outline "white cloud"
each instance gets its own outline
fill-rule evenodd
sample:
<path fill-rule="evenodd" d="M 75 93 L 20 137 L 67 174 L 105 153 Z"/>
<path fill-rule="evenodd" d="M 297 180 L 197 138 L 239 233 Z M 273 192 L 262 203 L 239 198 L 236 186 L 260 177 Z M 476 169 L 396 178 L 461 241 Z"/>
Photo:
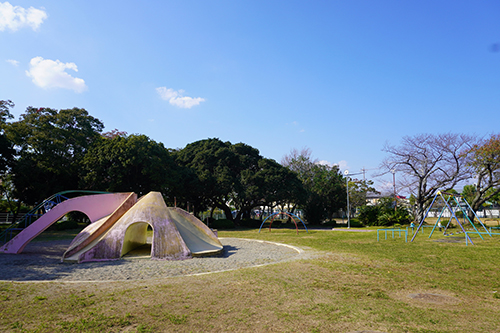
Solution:
<path fill-rule="evenodd" d="M 11 59 L 7 59 L 9 60 L 5 60 L 9 63 L 12 64 L 12 65 L 17 67 L 19 65 L 19 61 Z"/>
<path fill-rule="evenodd" d="M 348 162 L 344 160 L 340 161 L 339 162 L 335 164 L 338 165 L 340 170 L 344 170 L 349 169 L 348 164 Z"/>
<path fill-rule="evenodd" d="M 43 59 L 42 57 L 36 57 L 30 60 L 30 69 L 25 73 L 32 78 L 33 83 L 38 86 L 45 89 L 54 88 L 59 88 L 70 89 L 78 93 L 84 92 L 87 88 L 83 79 L 73 77 L 64 70 L 68 69 L 78 71 L 77 67 L 75 63 L 63 63 L 58 60 Z"/>
<path fill-rule="evenodd" d="M 47 17 L 47 13 L 43 10 L 30 7 L 28 9 L 18 6 L 12 6 L 9 2 L 0 3 L 0 31 L 4 31 L 5 29 L 9 29 L 12 31 L 16 31 L 21 28 L 26 27 L 30 27 L 34 30 L 37 30 L 42 23 Z"/>
<path fill-rule="evenodd" d="M 343 160 L 337 163 L 332 163 L 328 161 L 324 160 L 321 160 L 317 162 L 317 164 L 324 165 L 332 167 L 333 166 L 338 166 L 340 170 L 344 170 L 349 169 L 347 161 Z"/>
<path fill-rule="evenodd" d="M 173 91 L 173 89 L 164 87 L 159 87 L 155 89 L 163 100 L 168 100 L 170 104 L 182 108 L 190 108 L 194 106 L 199 105 L 200 103 L 205 101 L 205 99 L 200 97 L 195 98 L 186 96 L 183 96 L 184 90 Z"/>
<path fill-rule="evenodd" d="M 319 160 L 321 161 L 317 162 L 317 164 L 322 165 L 330 166 L 330 167 L 336 164 L 332 163 L 331 163 L 325 160 Z"/>

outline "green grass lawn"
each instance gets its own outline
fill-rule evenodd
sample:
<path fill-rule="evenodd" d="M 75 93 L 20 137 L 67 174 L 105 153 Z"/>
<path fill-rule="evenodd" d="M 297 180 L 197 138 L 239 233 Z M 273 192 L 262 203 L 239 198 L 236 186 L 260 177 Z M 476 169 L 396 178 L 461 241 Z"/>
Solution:
<path fill-rule="evenodd" d="M 95 283 L 22 283 L 0 282 L 0 331 L 23 332 L 300 332 L 345 332 L 368 331 L 393 332 L 500 332 L 500 235 L 482 240 L 474 236 L 475 246 L 443 241 L 458 239 L 435 234 L 430 240 L 427 233 L 418 235 L 413 243 L 404 243 L 404 237 L 377 241 L 375 231 L 365 232 L 301 230 L 298 236 L 293 229 L 253 230 L 219 231 L 219 237 L 234 237 L 266 240 L 298 246 L 310 252 L 312 258 L 215 274 L 146 281 Z"/>

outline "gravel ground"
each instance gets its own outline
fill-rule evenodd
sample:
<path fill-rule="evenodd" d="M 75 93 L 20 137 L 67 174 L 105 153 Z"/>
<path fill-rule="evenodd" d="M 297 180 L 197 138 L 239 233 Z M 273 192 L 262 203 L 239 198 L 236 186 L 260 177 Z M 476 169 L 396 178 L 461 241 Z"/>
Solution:
<path fill-rule="evenodd" d="M 275 263 L 282 261 L 302 258 L 305 254 L 302 250 L 281 244 L 252 240 L 232 238 L 221 238 L 220 240 L 224 247 L 223 253 L 216 257 L 206 257 L 177 261 L 152 260 L 144 257 L 125 257 L 120 260 L 113 261 L 73 264 L 60 262 L 62 255 L 69 245 L 71 240 L 43 242 L 30 242 L 21 254 L 0 254 L 0 280 L 7 281 L 103 281 L 128 280 L 142 280 L 216 272 Z"/>

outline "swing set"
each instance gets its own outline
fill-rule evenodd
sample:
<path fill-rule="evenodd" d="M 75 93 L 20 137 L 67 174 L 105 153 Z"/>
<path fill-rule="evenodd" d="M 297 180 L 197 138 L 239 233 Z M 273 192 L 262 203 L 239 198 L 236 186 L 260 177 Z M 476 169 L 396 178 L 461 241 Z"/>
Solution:
<path fill-rule="evenodd" d="M 441 211 L 438 218 L 431 231 L 429 237 L 430 238 L 437 226 L 441 232 L 441 226 L 440 222 L 446 209 L 450 212 L 450 219 L 444 228 L 443 235 L 448 236 L 464 233 L 465 237 L 466 243 L 467 246 L 469 242 L 474 245 L 469 235 L 470 234 L 477 234 L 484 240 L 482 235 L 486 234 L 492 237 L 492 233 L 488 230 L 474 210 L 471 207 L 465 198 L 459 194 L 449 193 L 438 191 L 434 197 L 431 204 L 419 225 L 411 240 L 412 243 L 418 232 L 423 226 L 424 222 L 436 200 L 439 196 L 442 199 L 445 205 Z M 467 212 L 467 208 L 471 211 L 477 219 L 485 232 L 480 232 L 469 218 Z M 452 233 L 448 231 L 452 221 L 455 220 L 460 228 L 457 232 Z M 456 214 L 456 213 L 460 211 L 465 219 L 462 224 Z M 473 229 L 466 230 L 465 226 L 468 222 Z M 446 200 L 443 194 L 449 197 Z"/>

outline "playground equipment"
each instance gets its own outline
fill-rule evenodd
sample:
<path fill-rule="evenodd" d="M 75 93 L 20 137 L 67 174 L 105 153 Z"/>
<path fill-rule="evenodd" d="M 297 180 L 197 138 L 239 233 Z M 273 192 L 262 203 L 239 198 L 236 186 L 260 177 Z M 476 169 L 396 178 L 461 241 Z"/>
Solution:
<path fill-rule="evenodd" d="M 390 234 L 392 231 L 392 237 L 394 240 L 395 236 L 395 233 L 400 235 L 399 236 L 400 238 L 402 233 L 403 233 L 405 238 L 405 242 L 407 242 L 408 232 L 408 228 L 404 229 L 398 228 L 387 228 L 385 229 L 378 229 L 377 232 L 377 243 L 379 240 L 379 232 L 381 231 L 385 232 L 385 238 L 387 241 L 387 235 L 388 231 Z"/>
<path fill-rule="evenodd" d="M 288 212 L 276 212 L 267 217 L 262 223 L 259 229 L 259 234 L 261 230 L 266 221 L 271 218 L 270 224 L 269 227 L 269 231 L 271 231 L 271 227 L 275 217 L 279 215 L 285 215 L 291 218 L 295 225 L 297 234 L 298 234 L 298 226 L 294 218 L 294 217 L 300 220 L 302 223 L 306 231 L 307 232 L 308 232 L 307 228 L 304 222 L 296 215 L 292 213 Z"/>
<path fill-rule="evenodd" d="M 486 234 L 492 237 L 492 233 L 485 226 L 479 217 L 470 206 L 466 199 L 459 194 L 449 193 L 438 191 L 434 197 L 430 205 L 411 240 L 412 243 L 418 233 L 418 232 L 423 226 L 424 222 L 428 215 L 437 198 L 441 198 L 445 205 L 441 211 L 439 216 L 430 233 L 429 238 L 431 237 L 435 229 L 440 225 L 441 217 L 446 210 L 450 211 L 451 216 L 444 230 L 443 234 L 447 237 L 454 233 L 447 232 L 453 219 L 456 221 L 461 230 L 457 233 L 461 233 L 465 234 L 466 246 L 469 242 L 474 245 L 469 235 L 470 234 L 478 234 L 483 239 L 484 239 L 482 235 Z M 477 219 L 485 231 L 486 232 L 480 232 L 469 218 L 467 212 L 467 208 L 471 211 Z M 464 223 L 468 223 L 473 227 L 474 231 L 466 230 L 464 226 L 456 215 L 459 209 L 464 217 Z M 449 196 L 446 200 L 442 194 Z"/>
<path fill-rule="evenodd" d="M 65 200 L 53 206 L 41 216 L 0 247 L 0 252 L 7 253 L 21 253 L 28 243 L 67 213 L 73 211 L 80 211 L 89 217 L 91 224 L 79 233 L 71 243 L 68 249 L 63 256 L 63 261 L 74 262 L 116 260 L 132 250 L 147 243 L 147 230 L 150 225 L 153 231 L 151 250 L 151 259 L 179 260 L 204 255 L 217 254 L 223 250 L 223 246 L 211 230 L 195 217 L 179 208 L 167 207 L 160 192 L 151 192 L 138 200 L 136 193 L 112 193 L 82 196 Z"/>
<path fill-rule="evenodd" d="M 34 222 L 43 215 L 52 209 L 52 208 L 66 200 L 70 199 L 72 197 L 90 194 L 109 194 L 109 192 L 95 191 L 79 190 L 75 191 L 74 190 L 70 191 L 65 191 L 57 193 L 51 196 L 40 203 L 27 213 L 19 220 L 14 222 L 6 229 L 0 233 L 0 242 L 5 243 L 9 241 L 18 233 L 26 228 Z"/>
<path fill-rule="evenodd" d="M 377 229 L 377 242 L 381 241 L 380 240 L 380 233 L 381 231 L 385 232 L 385 240 L 387 240 L 388 239 L 387 234 L 392 232 L 392 236 L 393 240 L 395 238 L 395 234 L 399 234 L 399 238 L 402 238 L 401 234 L 403 233 L 405 237 L 405 242 L 407 242 L 408 236 L 411 232 L 412 234 L 416 232 L 413 226 L 410 227 L 406 227 L 405 229 L 401 228 L 391 228 Z M 424 234 L 424 228 L 428 227 L 432 227 L 430 226 L 423 226 L 420 230 L 421 233 Z"/>

